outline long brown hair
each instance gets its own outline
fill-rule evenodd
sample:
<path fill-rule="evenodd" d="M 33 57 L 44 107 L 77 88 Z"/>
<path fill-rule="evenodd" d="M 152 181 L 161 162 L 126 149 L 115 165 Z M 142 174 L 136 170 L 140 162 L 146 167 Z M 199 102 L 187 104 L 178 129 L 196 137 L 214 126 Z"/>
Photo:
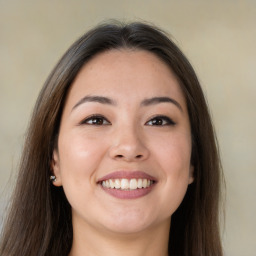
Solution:
<path fill-rule="evenodd" d="M 91 30 L 74 43 L 64 55 L 50 74 L 43 87 L 36 103 L 26 138 L 18 176 L 16 188 L 14 192 L 9 214 L 6 219 L 1 239 L 0 252 L 1 256 L 18 256 L 68 255 L 71 248 L 73 239 L 71 215 L 71 208 L 66 198 L 62 188 L 56 187 L 51 184 L 49 178 L 51 174 L 50 164 L 54 147 L 58 138 L 60 119 L 68 90 L 82 66 L 97 54 L 107 50 L 121 48 L 140 49 L 152 52 L 168 65 L 178 79 L 186 100 L 190 120 L 193 145 L 191 161 L 194 167 L 194 182 L 190 185 L 183 201 L 177 211 L 173 214 L 169 242 L 169 251 L 172 256 L 222 256 L 222 251 L 219 228 L 219 210 L 221 177 L 221 168 L 217 145 L 211 120 L 206 102 L 195 72 L 187 59 L 176 45 L 158 28 L 141 23 L 122 24 L 118 23 L 102 24 Z"/>

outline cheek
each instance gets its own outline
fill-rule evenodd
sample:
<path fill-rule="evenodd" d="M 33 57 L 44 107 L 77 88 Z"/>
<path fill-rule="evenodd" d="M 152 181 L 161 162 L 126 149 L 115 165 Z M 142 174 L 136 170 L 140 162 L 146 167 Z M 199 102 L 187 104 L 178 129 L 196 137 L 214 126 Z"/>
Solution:
<path fill-rule="evenodd" d="M 153 143 L 158 146 L 155 152 L 157 155 L 164 171 L 167 176 L 171 175 L 180 176 L 184 175 L 189 174 L 189 170 L 191 158 L 191 152 L 192 148 L 191 143 L 191 138 L 190 134 L 184 133 L 177 133 L 177 134 L 163 138 L 160 141 Z"/>
<path fill-rule="evenodd" d="M 158 184 L 162 187 L 162 194 L 161 198 L 162 202 L 161 204 L 164 210 L 167 214 L 172 215 L 176 210 L 178 208 L 184 197 L 189 184 L 190 170 L 191 166 L 190 162 L 191 156 L 191 145 L 189 136 L 177 136 L 163 142 L 162 147 L 157 150 L 158 162 L 162 171 L 163 176 L 164 176 L 162 184 Z"/>
<path fill-rule="evenodd" d="M 63 186 L 67 185 L 84 186 L 85 183 L 92 182 L 94 173 L 97 168 L 101 158 L 104 154 L 104 148 L 101 146 L 104 145 L 94 140 L 87 139 L 80 136 L 72 135 L 74 136 L 67 136 L 60 138 L 59 146 L 60 164 L 60 170 Z"/>
<path fill-rule="evenodd" d="M 100 142 L 94 139 L 87 138 L 84 136 L 73 134 L 71 132 L 70 136 L 66 136 L 62 138 L 60 138 L 59 149 L 60 155 L 63 165 L 62 167 L 70 166 L 71 167 L 79 166 L 80 167 L 84 167 L 88 166 L 88 163 L 94 162 L 94 158 L 100 157 L 101 151 L 100 149 L 102 149 Z M 84 165 L 83 162 L 87 163 L 87 165 Z"/>
<path fill-rule="evenodd" d="M 99 147 L 100 143 L 96 143 L 89 139 L 82 138 L 79 136 L 65 136 L 66 137 L 61 137 L 59 141 L 60 170 L 61 179 L 63 188 L 65 192 L 67 198 L 73 209 L 79 209 L 85 207 L 88 202 L 89 202 L 93 195 L 93 190 L 96 186 L 95 179 L 95 171 L 97 170 L 100 159 L 102 157 L 103 147 Z"/>

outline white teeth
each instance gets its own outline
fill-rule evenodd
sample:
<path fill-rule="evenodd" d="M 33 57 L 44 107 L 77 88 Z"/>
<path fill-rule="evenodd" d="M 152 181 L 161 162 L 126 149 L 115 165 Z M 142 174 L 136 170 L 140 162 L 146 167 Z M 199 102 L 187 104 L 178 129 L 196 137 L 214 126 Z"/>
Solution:
<path fill-rule="evenodd" d="M 153 183 L 154 182 L 148 179 L 138 179 L 132 178 L 134 179 L 112 179 L 106 180 L 101 183 L 103 187 L 114 189 L 129 190 L 133 190 L 137 189 L 146 188 L 152 185 Z"/>
<path fill-rule="evenodd" d="M 143 179 L 142 183 L 142 187 L 145 188 L 146 188 L 148 183 L 147 180 L 148 179 Z"/>
<path fill-rule="evenodd" d="M 137 184 L 138 188 L 142 188 L 142 179 L 138 179 L 138 180 Z"/>
<path fill-rule="evenodd" d="M 132 190 L 137 189 L 137 180 L 135 179 L 131 179 L 130 182 L 130 189 Z"/>
<path fill-rule="evenodd" d="M 115 187 L 116 189 L 120 189 L 121 187 L 121 181 L 118 179 L 113 180 L 115 181 Z"/>
<path fill-rule="evenodd" d="M 121 179 L 121 189 L 129 189 L 129 183 L 128 179 Z"/>
<path fill-rule="evenodd" d="M 112 190 L 115 186 L 115 182 L 113 180 L 109 180 L 110 188 L 112 188 Z"/>

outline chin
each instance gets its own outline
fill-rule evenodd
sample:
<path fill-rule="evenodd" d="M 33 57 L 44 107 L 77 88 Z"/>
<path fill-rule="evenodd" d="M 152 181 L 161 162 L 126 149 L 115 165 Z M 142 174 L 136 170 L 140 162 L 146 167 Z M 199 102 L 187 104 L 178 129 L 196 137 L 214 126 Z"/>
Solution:
<path fill-rule="evenodd" d="M 123 223 L 117 223 L 114 225 L 109 226 L 108 224 L 106 227 L 107 230 L 108 228 L 108 231 L 114 233 L 118 233 L 121 235 L 129 235 L 142 232 L 146 230 L 148 227 L 148 225 L 141 225 L 141 223 L 138 223 L 130 221 L 131 222 Z"/>
<path fill-rule="evenodd" d="M 154 219 L 152 215 L 151 216 L 144 213 L 141 210 L 137 212 L 127 211 L 124 213 L 120 214 L 116 214 L 103 219 L 105 220 L 103 224 L 104 225 L 106 229 L 113 232 L 123 234 L 129 234 L 141 232 L 149 228 L 154 225 Z"/>

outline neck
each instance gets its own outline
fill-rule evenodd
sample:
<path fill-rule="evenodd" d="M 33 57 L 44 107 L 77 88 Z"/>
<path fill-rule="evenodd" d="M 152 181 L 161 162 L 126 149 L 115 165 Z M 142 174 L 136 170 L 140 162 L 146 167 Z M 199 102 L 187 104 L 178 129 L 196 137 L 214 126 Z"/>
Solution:
<path fill-rule="evenodd" d="M 103 229 L 99 231 L 95 229 L 89 225 L 85 224 L 85 226 L 81 229 L 81 223 L 73 223 L 73 242 L 71 250 L 69 256 L 99 256 L 103 255 L 120 256 L 120 255 L 125 256 L 131 255 L 136 256 L 168 256 L 168 244 L 169 236 L 170 222 L 169 220 L 163 223 L 162 223 L 156 227 L 150 228 L 137 233 L 127 234 L 113 233 L 110 231 Z"/>

